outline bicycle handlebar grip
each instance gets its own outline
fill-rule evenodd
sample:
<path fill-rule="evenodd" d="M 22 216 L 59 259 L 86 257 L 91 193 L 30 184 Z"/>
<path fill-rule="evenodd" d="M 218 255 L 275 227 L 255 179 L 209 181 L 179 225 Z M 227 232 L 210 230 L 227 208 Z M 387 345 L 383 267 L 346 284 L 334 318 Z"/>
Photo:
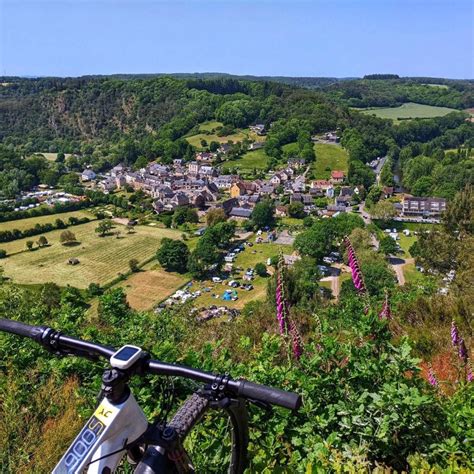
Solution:
<path fill-rule="evenodd" d="M 241 380 L 238 394 L 248 398 L 250 398 L 282 407 L 293 410 L 298 410 L 302 404 L 302 400 L 299 394 L 261 385 L 245 380 Z"/>
<path fill-rule="evenodd" d="M 39 341 L 41 338 L 45 329 L 44 327 L 34 326 L 17 321 L 0 318 L 0 331 L 3 331 L 15 334 L 20 336 L 27 337 L 34 339 L 34 340 Z"/>

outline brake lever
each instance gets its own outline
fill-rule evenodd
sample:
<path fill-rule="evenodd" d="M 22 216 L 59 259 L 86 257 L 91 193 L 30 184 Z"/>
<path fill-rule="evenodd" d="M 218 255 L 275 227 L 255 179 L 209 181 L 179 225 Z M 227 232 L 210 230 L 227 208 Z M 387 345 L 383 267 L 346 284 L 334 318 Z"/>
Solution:
<path fill-rule="evenodd" d="M 249 398 L 246 398 L 247 401 L 251 403 L 267 412 L 267 414 L 271 414 L 273 412 L 273 408 L 272 405 L 266 402 L 262 402 L 262 401 Z"/>

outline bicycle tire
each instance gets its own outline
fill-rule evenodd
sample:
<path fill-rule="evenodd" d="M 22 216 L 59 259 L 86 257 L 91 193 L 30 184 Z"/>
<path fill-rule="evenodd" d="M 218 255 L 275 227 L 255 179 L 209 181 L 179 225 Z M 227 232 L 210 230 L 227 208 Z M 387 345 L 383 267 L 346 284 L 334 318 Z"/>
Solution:
<path fill-rule="evenodd" d="M 248 426 L 248 415 L 245 401 L 238 399 L 228 407 L 223 409 L 227 414 L 231 422 L 230 433 L 231 431 L 231 453 L 228 474 L 242 474 L 247 466 Z M 188 398 L 178 410 L 167 425 L 175 429 L 182 444 L 196 425 L 210 408 L 209 400 L 196 393 Z M 140 463 L 136 468 L 135 473 L 151 474 L 154 471 Z M 190 472 L 185 470 L 180 470 L 178 465 L 176 465 L 177 472 Z M 152 447 L 152 449 L 161 449 L 158 447 Z"/>

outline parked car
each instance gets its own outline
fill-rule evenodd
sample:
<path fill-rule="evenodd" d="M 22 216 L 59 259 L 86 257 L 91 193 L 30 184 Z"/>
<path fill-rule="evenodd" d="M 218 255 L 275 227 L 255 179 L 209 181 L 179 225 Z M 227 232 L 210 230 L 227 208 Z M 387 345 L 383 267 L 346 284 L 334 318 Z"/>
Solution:
<path fill-rule="evenodd" d="M 335 262 L 334 261 L 331 257 L 324 257 L 323 260 L 324 263 L 331 265 L 331 264 Z"/>
<path fill-rule="evenodd" d="M 222 282 L 222 279 L 219 277 L 215 277 L 217 276 L 213 277 L 212 276 L 212 280 L 214 283 L 218 283 Z"/>

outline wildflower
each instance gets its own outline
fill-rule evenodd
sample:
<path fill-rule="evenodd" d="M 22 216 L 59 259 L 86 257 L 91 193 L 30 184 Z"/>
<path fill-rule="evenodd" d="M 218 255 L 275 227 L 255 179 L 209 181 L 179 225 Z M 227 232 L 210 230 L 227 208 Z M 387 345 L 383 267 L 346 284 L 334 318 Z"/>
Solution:
<path fill-rule="evenodd" d="M 366 293 L 365 285 L 363 280 L 363 276 L 358 263 L 357 257 L 350 241 L 347 237 L 345 240 L 345 244 L 348 249 L 348 262 L 350 269 L 351 267 L 352 279 L 355 287 L 360 294 Z"/>
<path fill-rule="evenodd" d="M 437 387 L 438 385 L 438 381 L 431 365 L 431 364 L 429 365 L 428 380 L 429 382 L 432 386 Z"/>
<path fill-rule="evenodd" d="M 289 327 L 290 327 L 289 331 L 292 341 L 293 354 L 298 361 L 303 352 L 303 346 L 301 337 L 299 332 L 293 320 L 290 320 L 290 322 Z"/>
<path fill-rule="evenodd" d="M 467 367 L 467 377 L 466 375 L 467 382 L 473 382 L 474 380 L 474 376 L 471 364 L 469 363 Z"/>
<path fill-rule="evenodd" d="M 463 338 L 460 338 L 459 341 L 459 347 L 458 351 L 459 357 L 466 365 L 468 358 L 468 356 L 467 349 L 465 344 Z"/>
<path fill-rule="evenodd" d="M 451 326 L 451 336 L 452 344 L 455 348 L 459 343 L 459 339 L 460 341 L 458 329 L 453 319 Z"/>
<path fill-rule="evenodd" d="M 381 311 L 379 314 L 379 318 L 382 319 L 389 319 L 390 321 L 391 317 L 392 319 L 391 312 L 389 301 L 388 292 L 386 292 L 385 295 L 385 300 Z"/>
<path fill-rule="evenodd" d="M 287 330 L 287 316 L 288 312 L 287 303 L 285 299 L 284 288 L 283 270 L 284 266 L 284 261 L 283 256 L 284 255 L 280 254 L 280 259 L 278 264 L 277 275 L 276 299 L 277 311 L 277 319 L 279 324 L 280 334 L 282 335 L 286 334 Z"/>

